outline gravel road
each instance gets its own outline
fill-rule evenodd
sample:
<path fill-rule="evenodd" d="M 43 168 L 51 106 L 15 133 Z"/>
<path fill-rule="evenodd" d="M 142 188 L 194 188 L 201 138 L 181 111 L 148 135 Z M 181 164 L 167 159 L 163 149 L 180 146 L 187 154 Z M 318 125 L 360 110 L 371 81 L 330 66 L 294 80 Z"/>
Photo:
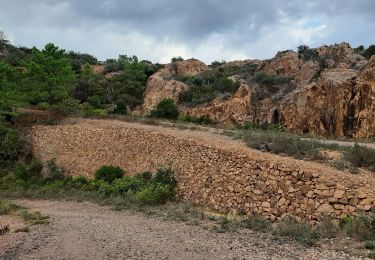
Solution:
<path fill-rule="evenodd" d="M 38 201 L 19 200 L 15 202 L 32 210 L 38 210 L 52 218 L 50 224 L 39 226 L 34 226 L 29 233 L 10 233 L 0 237 L 0 259 L 139 259 L 310 259 L 349 259 L 347 255 L 329 248 L 306 248 L 296 243 L 277 240 L 265 235 L 246 230 L 235 233 L 216 233 L 197 226 L 193 226 L 182 223 L 170 222 L 124 211 L 114 211 L 109 208 L 86 202 Z"/>

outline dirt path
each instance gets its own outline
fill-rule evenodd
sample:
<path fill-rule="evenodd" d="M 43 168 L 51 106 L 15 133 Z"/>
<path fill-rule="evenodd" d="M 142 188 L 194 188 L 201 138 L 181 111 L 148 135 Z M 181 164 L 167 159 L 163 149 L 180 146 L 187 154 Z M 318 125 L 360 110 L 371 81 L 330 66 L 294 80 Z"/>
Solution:
<path fill-rule="evenodd" d="M 346 254 L 323 248 L 306 248 L 296 243 L 274 240 L 266 235 L 243 230 L 238 233 L 215 233 L 198 226 L 192 226 L 181 223 L 170 222 L 138 215 L 110 210 L 109 208 L 86 202 L 82 203 L 47 201 L 28 201 L 24 200 L 16 202 L 33 210 L 38 210 L 51 217 L 51 222 L 47 225 L 33 227 L 30 233 L 11 233 L 0 237 L 0 259 L 154 259 L 310 259 L 349 259 Z"/>

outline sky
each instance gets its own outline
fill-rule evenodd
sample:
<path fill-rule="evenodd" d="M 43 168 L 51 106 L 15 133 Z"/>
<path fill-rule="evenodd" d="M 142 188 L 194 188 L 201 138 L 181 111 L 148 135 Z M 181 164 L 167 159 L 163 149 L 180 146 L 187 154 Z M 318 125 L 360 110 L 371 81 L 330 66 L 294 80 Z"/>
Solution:
<path fill-rule="evenodd" d="M 142 59 L 146 59 L 155 62 L 168 63 L 172 57 L 197 58 L 207 63 L 224 60 L 263 59 L 272 57 L 279 51 L 290 49 L 296 50 L 298 45 L 307 45 L 311 47 L 347 42 L 354 46 L 375 44 L 375 0 L 199 0 L 0 0 L 0 28 L 14 45 L 41 48 L 47 43 L 52 42 L 63 49 L 92 54 L 101 60 L 109 58 L 117 58 L 119 54 L 135 55 Z"/>

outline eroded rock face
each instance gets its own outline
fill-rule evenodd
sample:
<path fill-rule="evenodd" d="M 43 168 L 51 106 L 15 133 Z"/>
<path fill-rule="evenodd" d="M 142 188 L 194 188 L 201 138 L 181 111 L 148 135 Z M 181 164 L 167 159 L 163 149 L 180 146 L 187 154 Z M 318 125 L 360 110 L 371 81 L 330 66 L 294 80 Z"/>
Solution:
<path fill-rule="evenodd" d="M 208 69 L 207 65 L 200 61 L 195 59 L 190 59 L 183 61 L 179 61 L 175 63 L 166 65 L 165 67 L 161 69 L 149 78 L 147 84 L 146 90 L 144 96 L 143 113 L 147 113 L 155 107 L 162 99 L 166 98 L 170 98 L 177 102 L 180 93 L 188 89 L 190 87 L 182 82 L 171 79 L 169 77 L 176 76 L 193 76 Z"/>
<path fill-rule="evenodd" d="M 260 87 L 245 81 L 241 75 L 231 75 L 228 77 L 243 84 L 235 95 L 228 99 L 216 99 L 211 102 L 192 109 L 185 109 L 186 113 L 195 116 L 207 116 L 214 121 L 231 124 L 240 124 L 246 121 L 258 124 L 273 123 L 281 124 L 293 132 L 300 133 L 309 133 L 321 135 L 346 136 L 365 138 L 375 138 L 375 58 L 368 60 L 358 54 L 346 43 L 329 46 L 324 46 L 314 49 L 308 49 L 299 53 L 292 51 L 279 52 L 273 59 L 263 61 L 255 60 L 235 61 L 222 65 L 223 70 L 231 66 L 245 67 L 251 64 L 257 65 L 256 72 L 265 72 L 274 76 L 290 78 L 291 89 L 284 92 L 280 91 L 263 96 Z M 196 75 L 208 69 L 204 63 L 196 60 L 187 60 L 168 65 L 150 78 L 146 91 L 144 109 L 149 109 L 157 104 L 162 98 L 169 97 L 178 102 L 178 94 L 189 88 L 187 85 L 168 80 L 171 76 L 180 75 L 191 76 Z"/>
<path fill-rule="evenodd" d="M 182 82 L 174 80 L 166 80 L 159 76 L 153 76 L 150 77 L 147 84 L 147 88 L 145 92 L 143 107 L 145 113 L 147 113 L 153 109 L 160 101 L 166 98 L 172 98 L 177 104 L 178 98 L 180 93 L 188 89 L 189 86 Z"/>
<path fill-rule="evenodd" d="M 229 100 L 224 101 L 217 99 L 213 101 L 206 105 L 201 106 L 196 108 L 186 110 L 186 113 L 191 116 L 200 117 L 208 117 L 213 120 L 217 122 L 229 122 L 236 123 L 245 122 L 248 116 L 251 109 L 251 92 L 249 87 L 243 83 L 233 97 L 229 98 Z"/>

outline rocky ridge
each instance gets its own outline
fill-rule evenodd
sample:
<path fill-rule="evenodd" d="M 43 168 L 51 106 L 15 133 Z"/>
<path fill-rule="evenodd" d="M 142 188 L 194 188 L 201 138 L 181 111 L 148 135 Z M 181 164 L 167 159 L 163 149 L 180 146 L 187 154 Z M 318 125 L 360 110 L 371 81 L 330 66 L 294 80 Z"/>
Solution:
<path fill-rule="evenodd" d="M 232 66 L 242 67 L 250 64 L 257 65 L 256 73 L 263 72 L 273 76 L 290 78 L 289 86 L 292 89 L 282 92 L 270 93 L 264 96 L 258 97 L 261 90 L 255 82 L 242 79 L 241 75 L 230 75 L 231 79 L 241 81 L 242 87 L 228 100 L 219 98 L 205 104 L 192 108 L 182 109 L 188 114 L 194 116 L 206 116 L 218 122 L 228 124 L 240 124 L 245 121 L 258 124 L 273 123 L 281 124 L 292 132 L 334 136 L 339 137 L 345 136 L 363 138 L 375 138 L 375 56 L 368 60 L 359 54 L 346 43 L 324 46 L 314 49 L 304 48 L 298 52 L 290 51 L 279 52 L 273 59 L 261 61 L 257 60 L 236 61 L 221 65 L 222 69 Z M 178 102 L 178 95 L 190 87 L 186 84 L 170 78 L 174 75 L 189 76 L 199 75 L 202 71 L 213 70 L 213 67 L 209 67 L 196 60 L 187 60 L 168 65 L 150 77 L 145 94 L 143 107 L 145 112 L 150 110 L 162 99 L 168 97 Z M 250 92 L 243 96 L 243 85 L 247 85 Z"/>

